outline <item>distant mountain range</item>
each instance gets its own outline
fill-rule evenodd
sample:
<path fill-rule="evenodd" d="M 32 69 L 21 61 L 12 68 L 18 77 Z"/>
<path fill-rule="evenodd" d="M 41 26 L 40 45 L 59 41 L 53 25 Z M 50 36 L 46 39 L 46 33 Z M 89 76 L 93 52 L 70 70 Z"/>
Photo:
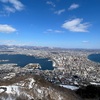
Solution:
<path fill-rule="evenodd" d="M 41 50 L 68 50 L 81 51 L 88 51 L 92 52 L 96 51 L 100 51 L 100 49 L 90 49 L 76 48 L 67 48 L 53 47 L 49 47 L 35 46 L 31 46 L 25 45 L 21 46 L 17 45 L 0 45 L 0 49 L 6 49 L 13 48 L 17 48 L 28 49 Z"/>

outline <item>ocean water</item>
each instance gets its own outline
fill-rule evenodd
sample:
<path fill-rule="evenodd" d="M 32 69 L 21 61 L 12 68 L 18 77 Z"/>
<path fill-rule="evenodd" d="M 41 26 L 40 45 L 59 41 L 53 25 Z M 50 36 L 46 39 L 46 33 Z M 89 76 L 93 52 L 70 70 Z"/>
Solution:
<path fill-rule="evenodd" d="M 12 63 L 16 63 L 18 66 L 23 67 L 28 64 L 31 63 L 39 63 L 41 65 L 41 69 L 44 70 L 53 70 L 54 69 L 53 66 L 53 62 L 51 61 L 47 61 L 50 59 L 46 58 L 37 58 L 33 56 L 22 55 L 18 54 L 14 55 L 2 54 L 0 54 L 0 64 L 7 64 Z"/>
<path fill-rule="evenodd" d="M 88 59 L 92 61 L 100 63 L 100 54 L 92 54 L 88 56 Z"/>

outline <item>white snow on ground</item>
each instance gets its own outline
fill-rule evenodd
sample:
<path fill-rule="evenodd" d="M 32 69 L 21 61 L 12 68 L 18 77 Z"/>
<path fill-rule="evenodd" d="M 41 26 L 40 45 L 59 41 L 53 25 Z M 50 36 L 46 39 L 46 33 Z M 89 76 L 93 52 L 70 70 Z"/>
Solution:
<path fill-rule="evenodd" d="M 0 89 L 0 93 L 4 92 L 4 89 Z"/>
<path fill-rule="evenodd" d="M 38 93 L 42 93 L 42 90 L 38 89 L 37 88 Z"/>
<path fill-rule="evenodd" d="M 35 99 L 31 96 L 24 92 L 22 93 L 27 96 L 29 99 L 28 100 L 34 99 L 33 100 Z"/>
<path fill-rule="evenodd" d="M 0 86 L 0 87 L 4 87 L 8 89 L 5 91 L 5 93 L 9 94 L 9 95 L 7 99 L 3 99 L 3 100 L 13 100 L 13 99 L 10 97 L 12 94 L 17 94 L 19 96 L 20 94 L 25 94 L 29 99 L 33 99 L 33 97 L 25 92 L 23 91 L 20 91 L 19 87 L 20 88 L 20 86 L 11 85 L 11 86 Z M 4 92 L 4 90 L 3 89 L 0 89 L 0 93 Z M 10 94 L 11 94 L 11 95 Z M 14 100 L 15 100 L 15 99 Z"/>
<path fill-rule="evenodd" d="M 33 84 L 34 85 L 36 81 L 32 78 L 28 78 L 27 81 L 28 79 L 28 83 L 27 84 L 23 81 L 21 81 L 18 83 L 16 83 L 12 85 L 4 86 L 0 86 L 1 90 L 0 88 L 0 93 L 2 93 L 3 92 L 8 94 L 8 98 L 6 99 L 1 99 L 4 100 L 16 100 L 12 98 L 11 95 L 18 95 L 18 96 L 22 94 L 26 95 L 29 99 L 30 100 L 30 99 L 34 99 L 31 95 L 26 92 L 28 91 L 23 91 L 24 86 L 26 85 L 28 85 L 28 89 L 29 89 L 33 88 Z M 39 88 L 38 91 L 38 93 L 41 93 L 42 92 Z M 3 90 L 3 88 L 4 88 L 4 89 Z M 2 98 L 3 98 L 3 97 L 2 96 Z"/>
<path fill-rule="evenodd" d="M 14 94 L 16 94 L 17 92 L 18 96 L 20 92 L 19 87 L 21 86 L 15 86 L 20 84 L 22 86 L 25 84 L 23 83 L 19 84 L 21 83 L 17 83 L 14 85 L 4 86 L 0 86 L 1 87 L 7 88 L 8 89 L 4 92 Z M 30 90 L 33 86 L 35 82 L 35 80 L 33 78 L 29 78 L 30 83 L 29 84 L 29 88 Z M 0 89 L 0 93 L 2 93 L 4 90 L 5 89 Z"/>
<path fill-rule="evenodd" d="M 29 87 L 30 90 L 33 86 L 35 82 L 36 81 L 32 78 L 28 79 L 30 80 Z"/>
<path fill-rule="evenodd" d="M 17 93 L 18 95 L 19 93 L 20 92 L 18 88 L 20 87 L 13 85 L 9 86 L 0 86 L 0 87 L 4 87 L 8 89 L 4 92 L 8 93 L 15 94 Z"/>
<path fill-rule="evenodd" d="M 59 94 L 59 100 L 63 100 L 63 99 Z"/>
<path fill-rule="evenodd" d="M 90 82 L 90 84 L 95 85 L 100 85 L 100 83 Z"/>
<path fill-rule="evenodd" d="M 23 87 L 25 83 L 22 81 L 19 83 L 15 83 L 15 85 L 20 86 L 22 86 Z"/>
<path fill-rule="evenodd" d="M 79 87 L 68 85 L 60 85 L 60 86 L 68 89 L 75 90 L 79 89 Z"/>

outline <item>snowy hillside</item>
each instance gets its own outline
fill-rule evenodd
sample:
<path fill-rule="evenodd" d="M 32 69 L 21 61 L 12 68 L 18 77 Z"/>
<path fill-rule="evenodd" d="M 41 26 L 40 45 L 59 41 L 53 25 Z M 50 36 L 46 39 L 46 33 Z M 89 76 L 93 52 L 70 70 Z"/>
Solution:
<path fill-rule="evenodd" d="M 0 85 L 1 85 L 0 88 L 0 100 L 40 100 L 38 99 L 45 100 L 82 100 L 72 91 L 67 89 L 61 88 L 63 87 L 56 86 L 46 81 L 38 76 L 19 76 L 21 77 L 17 77 L 15 80 L 14 78 L 8 81 L 10 82 L 6 83 L 7 81 L 6 82 L 2 82 Z"/>

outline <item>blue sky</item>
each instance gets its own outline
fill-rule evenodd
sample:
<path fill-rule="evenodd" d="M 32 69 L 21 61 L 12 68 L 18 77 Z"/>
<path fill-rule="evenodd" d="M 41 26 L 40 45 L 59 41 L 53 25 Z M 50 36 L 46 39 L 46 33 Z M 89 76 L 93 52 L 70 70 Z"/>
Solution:
<path fill-rule="evenodd" d="M 22 45 L 41 46 L 55 47 L 70 48 L 91 48 L 96 49 L 94 48 L 100 49 L 100 15 L 99 11 L 100 7 L 100 0 L 0 0 L 0 44 L 15 45 Z"/>

